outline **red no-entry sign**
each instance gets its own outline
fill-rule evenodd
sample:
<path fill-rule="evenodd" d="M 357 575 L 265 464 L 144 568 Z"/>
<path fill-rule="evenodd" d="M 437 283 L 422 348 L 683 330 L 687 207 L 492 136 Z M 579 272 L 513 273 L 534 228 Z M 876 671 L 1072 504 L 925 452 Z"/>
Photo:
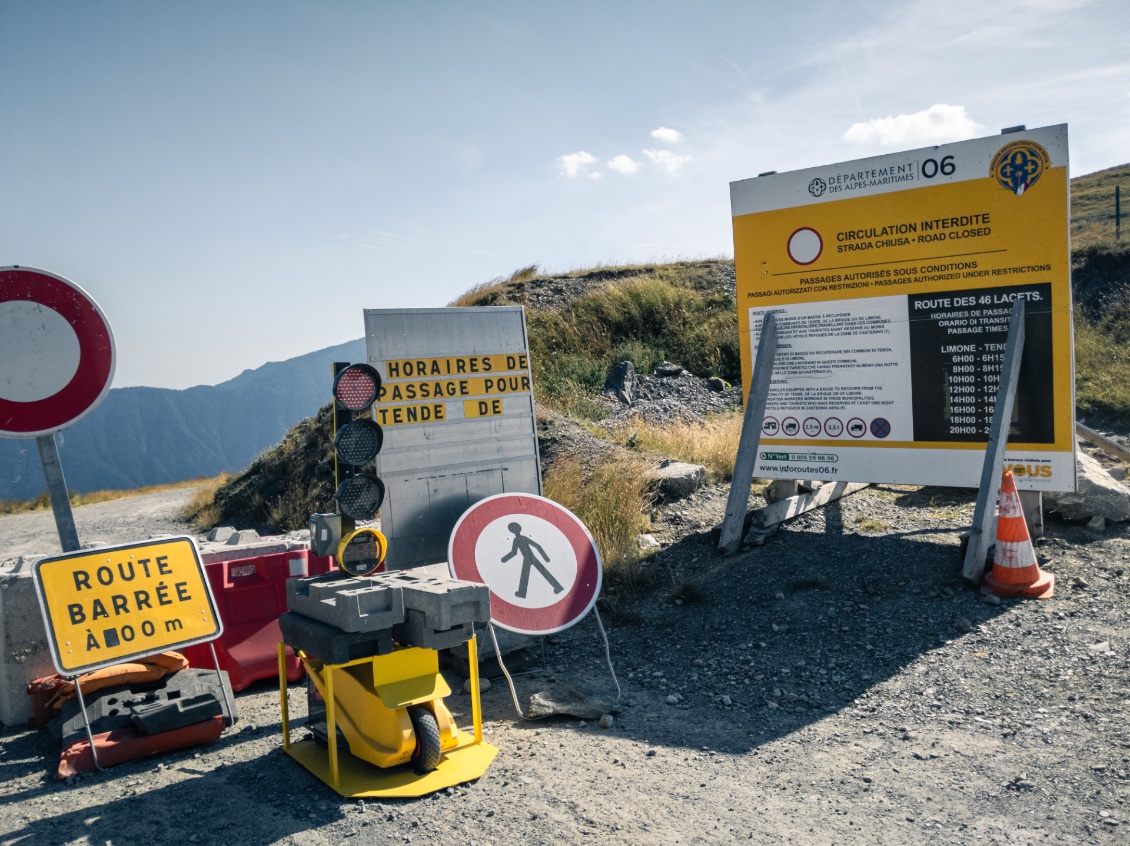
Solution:
<path fill-rule="evenodd" d="M 449 544 L 449 569 L 455 578 L 484 584 L 490 589 L 491 621 L 504 629 L 525 634 L 548 634 L 566 629 L 581 619 L 595 604 L 602 583 L 602 566 L 594 540 L 582 522 L 568 510 L 553 501 L 531 494 L 501 494 L 484 499 L 469 508 L 456 523 Z"/>
<path fill-rule="evenodd" d="M 97 406 L 109 390 L 115 366 L 115 345 L 108 321 L 96 302 L 83 289 L 57 274 L 30 268 L 0 267 L 0 437 L 31 438 L 51 434 L 78 421 Z"/>

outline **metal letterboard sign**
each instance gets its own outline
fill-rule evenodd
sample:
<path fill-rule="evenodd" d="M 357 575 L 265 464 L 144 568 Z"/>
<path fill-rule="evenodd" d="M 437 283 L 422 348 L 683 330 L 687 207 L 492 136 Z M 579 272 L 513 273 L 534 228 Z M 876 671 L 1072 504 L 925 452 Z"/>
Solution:
<path fill-rule="evenodd" d="M 119 546 L 98 548 L 39 560 L 34 567 L 34 582 L 46 626 L 54 666 L 61 674 L 70 676 L 174 648 L 212 640 L 221 634 L 223 628 L 195 542 L 190 537 L 173 537 Z"/>
<path fill-rule="evenodd" d="M 368 310 L 364 312 L 368 361 L 382 376 L 382 388 L 373 412 L 384 433 L 384 444 L 377 458 L 377 472 L 388 489 L 381 510 L 381 529 L 388 539 L 387 566 L 394 569 L 445 561 L 451 532 L 460 516 L 477 501 L 499 493 L 542 493 L 524 310 L 519 307 Z"/>
<path fill-rule="evenodd" d="M 977 487 L 1003 362 L 1010 310 L 1017 298 L 1025 301 L 1025 344 L 1005 463 L 1022 489 L 1074 490 L 1074 390 L 1068 226 L 1068 129 L 1063 124 L 731 183 L 739 318 L 745 383 L 749 383 L 764 313 L 775 312 L 778 344 L 755 471 L 756 476 Z"/>

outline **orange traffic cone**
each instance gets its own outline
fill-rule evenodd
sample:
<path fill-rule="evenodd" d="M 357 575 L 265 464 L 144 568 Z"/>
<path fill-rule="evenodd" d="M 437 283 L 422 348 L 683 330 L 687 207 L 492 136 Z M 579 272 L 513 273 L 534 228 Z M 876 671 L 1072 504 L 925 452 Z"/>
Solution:
<path fill-rule="evenodd" d="M 1039 569 L 1012 473 L 1005 470 L 1000 493 L 997 535 L 992 571 L 983 578 L 981 593 L 1004 597 L 1037 598 L 1050 598 L 1054 592 L 1054 575 L 1045 573 Z"/>

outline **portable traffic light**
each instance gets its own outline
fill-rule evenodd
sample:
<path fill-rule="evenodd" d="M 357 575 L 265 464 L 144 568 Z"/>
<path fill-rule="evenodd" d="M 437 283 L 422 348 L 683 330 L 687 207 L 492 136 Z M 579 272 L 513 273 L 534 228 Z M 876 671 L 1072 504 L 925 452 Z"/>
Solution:
<path fill-rule="evenodd" d="M 383 430 L 371 417 L 371 408 L 379 395 L 381 380 L 376 370 L 368 364 L 338 364 L 334 365 L 335 376 L 333 385 L 334 405 L 335 495 L 341 518 L 340 541 L 337 547 L 338 566 L 352 575 L 367 575 L 380 567 L 384 560 L 387 545 L 384 536 L 375 529 L 356 529 L 354 521 L 374 519 L 384 499 L 386 486 L 374 473 L 364 470 L 379 454 L 383 441 Z"/>

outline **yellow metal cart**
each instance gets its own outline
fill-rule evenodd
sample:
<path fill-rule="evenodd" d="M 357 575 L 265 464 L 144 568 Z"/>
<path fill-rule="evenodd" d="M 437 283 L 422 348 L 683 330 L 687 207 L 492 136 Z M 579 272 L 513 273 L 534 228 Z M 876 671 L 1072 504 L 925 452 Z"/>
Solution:
<path fill-rule="evenodd" d="M 278 643 L 281 715 L 284 751 L 342 796 L 353 798 L 369 797 L 402 798 L 417 797 L 482 777 L 499 750 L 483 740 L 476 637 L 467 641 L 473 727 L 471 735 L 459 729 L 442 699 L 452 692 L 439 671 L 437 650 L 415 647 L 398 648 L 389 654 L 363 657 L 340 664 L 327 664 L 298 652 L 309 678 L 325 703 L 326 746 L 313 738 L 291 743 L 284 643 Z M 338 749 L 338 728 L 349 748 Z"/>

